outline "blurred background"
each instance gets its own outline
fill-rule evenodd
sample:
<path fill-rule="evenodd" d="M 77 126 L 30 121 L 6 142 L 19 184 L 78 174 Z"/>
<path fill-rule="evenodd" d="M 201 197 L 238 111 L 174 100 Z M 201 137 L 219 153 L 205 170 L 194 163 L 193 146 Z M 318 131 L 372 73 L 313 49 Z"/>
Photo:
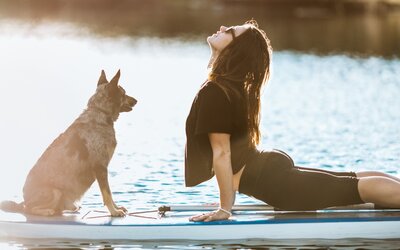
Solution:
<path fill-rule="evenodd" d="M 361 55 L 377 55 L 387 57 L 400 56 L 400 0 L 169 0 L 16 0 L 0 0 L 0 22 L 12 20 L 30 22 L 33 26 L 44 22 L 67 23 L 81 28 L 96 35 L 109 37 L 128 36 L 152 36 L 166 38 L 177 37 L 189 39 L 203 39 L 205 35 L 214 33 L 220 24 L 231 25 L 241 23 L 254 17 L 266 31 L 272 41 L 275 50 L 284 50 L 307 51 L 324 54 L 331 53 L 345 53 Z"/>

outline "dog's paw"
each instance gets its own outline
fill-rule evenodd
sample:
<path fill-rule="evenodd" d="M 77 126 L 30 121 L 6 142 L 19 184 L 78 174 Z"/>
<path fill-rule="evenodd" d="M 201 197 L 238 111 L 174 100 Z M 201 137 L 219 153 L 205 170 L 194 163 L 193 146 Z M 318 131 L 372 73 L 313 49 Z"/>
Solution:
<path fill-rule="evenodd" d="M 121 209 L 117 209 L 113 211 L 110 211 L 112 217 L 122 217 L 126 216 L 126 211 L 125 211 Z"/>
<path fill-rule="evenodd" d="M 126 213 L 128 213 L 128 211 L 125 207 L 121 206 L 117 206 L 116 209 L 118 210 L 122 210 Z"/>

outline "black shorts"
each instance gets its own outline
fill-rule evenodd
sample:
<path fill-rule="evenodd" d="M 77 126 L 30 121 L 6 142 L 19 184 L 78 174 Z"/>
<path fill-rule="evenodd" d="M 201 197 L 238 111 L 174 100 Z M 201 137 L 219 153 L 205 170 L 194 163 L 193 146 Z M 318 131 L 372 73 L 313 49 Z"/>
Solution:
<path fill-rule="evenodd" d="M 358 179 L 354 172 L 334 172 L 316 169 L 297 167 L 294 164 L 292 159 L 285 153 L 279 150 L 275 150 L 267 152 L 262 152 L 256 157 L 247 163 L 241 178 L 239 188 L 239 192 L 253 197 L 263 201 L 276 208 L 284 210 L 315 210 L 335 206 L 341 206 L 364 203 L 361 199 L 358 190 Z"/>

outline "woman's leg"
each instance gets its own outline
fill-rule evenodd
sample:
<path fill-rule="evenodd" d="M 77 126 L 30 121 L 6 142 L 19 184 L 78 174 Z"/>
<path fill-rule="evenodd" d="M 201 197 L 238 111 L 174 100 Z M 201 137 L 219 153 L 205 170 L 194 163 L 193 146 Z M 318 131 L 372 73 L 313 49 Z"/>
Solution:
<path fill-rule="evenodd" d="M 381 177 L 385 177 L 389 178 L 398 182 L 400 182 L 400 178 L 398 178 L 392 175 L 387 174 L 382 172 L 374 171 L 364 171 L 360 172 L 356 172 L 356 176 L 359 178 L 366 177 L 376 177 L 380 176 Z"/>
<path fill-rule="evenodd" d="M 361 198 L 364 202 L 368 202 L 376 204 L 380 207 L 395 208 L 400 208 L 400 179 L 392 175 L 377 171 L 363 171 L 355 173 L 356 177 L 360 179 L 358 186 L 359 193 Z M 317 171 L 331 174 L 337 176 L 346 176 L 347 174 L 351 175 L 351 172 L 338 172 L 328 171 L 320 169 L 316 169 L 300 167 L 295 167 L 300 170 L 311 171 Z"/>
<path fill-rule="evenodd" d="M 336 206 L 344 206 L 364 203 L 359 194 L 358 187 L 358 183 L 359 179 L 353 174 L 343 176 L 339 176 L 323 171 L 294 168 L 291 170 L 286 172 L 280 181 L 281 183 L 277 185 L 277 187 L 287 203 L 285 208 L 292 210 L 313 210 Z"/>
<path fill-rule="evenodd" d="M 392 175 L 377 171 L 364 171 L 355 173 L 356 177 L 360 179 L 358 186 L 359 193 L 362 200 L 367 203 L 374 203 L 379 207 L 396 208 L 400 208 L 400 179 Z M 314 169 L 301 167 L 296 167 L 300 170 L 318 171 L 327 173 L 332 174 L 338 176 L 344 176 L 352 172 L 335 172 L 318 169 Z"/>
<path fill-rule="evenodd" d="M 248 178 L 248 185 L 253 187 L 251 189 L 245 190 L 244 180 L 240 186 L 240 192 L 250 195 L 275 207 L 284 210 L 312 210 L 321 209 L 334 206 L 343 206 L 363 203 L 358 192 L 358 179 L 355 173 L 349 172 L 334 172 L 317 169 L 299 167 L 295 167 L 291 158 L 283 152 L 278 151 L 274 151 L 267 154 L 262 154 L 258 161 L 251 164 L 252 168 L 247 169 L 250 165 L 245 168 L 242 178 L 246 176 L 250 176 L 249 172 L 253 172 L 252 178 Z"/>
<path fill-rule="evenodd" d="M 395 180 L 395 179 L 383 176 L 367 176 L 365 177 L 360 177 L 358 184 L 358 189 L 361 199 L 365 202 L 370 202 L 376 204 L 381 207 L 392 208 L 400 208 L 400 182 Z"/>
<path fill-rule="evenodd" d="M 297 167 L 293 166 L 293 162 L 290 157 L 283 153 L 273 152 L 265 160 L 257 163 L 263 165 L 263 171 L 257 173 L 257 177 L 252 178 L 252 184 L 255 179 L 260 180 L 255 183 L 253 190 L 248 194 L 280 209 L 293 210 L 311 210 L 324 208 L 332 206 L 341 206 L 369 202 L 374 203 L 381 207 L 387 207 L 400 208 L 400 183 L 397 178 L 383 173 L 370 171 L 366 172 L 355 173 L 349 172 L 345 174 L 341 172 L 337 173 L 323 170 Z"/>

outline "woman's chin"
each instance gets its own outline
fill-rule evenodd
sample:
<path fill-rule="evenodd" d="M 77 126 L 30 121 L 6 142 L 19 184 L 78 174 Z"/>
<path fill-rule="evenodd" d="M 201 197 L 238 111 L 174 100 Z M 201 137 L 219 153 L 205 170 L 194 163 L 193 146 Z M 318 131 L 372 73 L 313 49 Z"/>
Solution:
<path fill-rule="evenodd" d="M 215 49 L 214 42 L 214 38 L 212 37 L 208 37 L 207 40 L 208 45 L 209 43 L 210 48 Z"/>

